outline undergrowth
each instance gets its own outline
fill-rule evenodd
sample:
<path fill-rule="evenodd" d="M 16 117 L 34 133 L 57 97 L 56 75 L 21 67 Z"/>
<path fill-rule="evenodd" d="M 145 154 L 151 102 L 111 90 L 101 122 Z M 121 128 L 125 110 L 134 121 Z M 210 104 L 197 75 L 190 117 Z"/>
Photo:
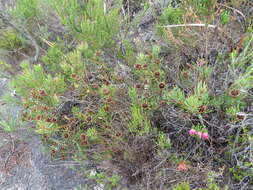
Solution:
<path fill-rule="evenodd" d="M 22 120 L 35 123 L 33 129 L 40 135 L 43 142 L 54 159 L 73 160 L 82 163 L 87 159 L 98 167 L 95 172 L 84 165 L 81 171 L 84 175 L 100 184 L 104 184 L 106 189 L 112 189 L 120 183 L 120 178 L 127 179 L 127 183 L 134 184 L 140 189 L 172 189 L 176 190 L 201 189 L 211 190 L 226 189 L 239 189 L 243 187 L 252 187 L 253 172 L 252 153 L 252 120 L 253 48 L 252 26 L 249 7 L 253 4 L 242 0 L 220 3 L 216 0 L 206 1 L 197 0 L 175 1 L 160 10 L 160 16 L 153 21 L 154 34 L 159 40 L 153 41 L 147 51 L 137 48 L 135 42 L 124 29 L 131 25 L 130 12 L 125 9 L 132 4 L 125 1 L 114 1 L 110 3 L 100 0 L 91 1 L 63 0 L 48 1 L 44 0 L 29 1 L 19 0 L 14 9 L 8 13 L 18 23 L 23 21 L 28 32 L 33 38 L 25 38 L 25 34 L 10 26 L 1 30 L 3 35 L 0 39 L 0 48 L 10 52 L 25 47 L 30 47 L 39 46 L 40 54 L 37 62 L 32 62 L 28 59 L 24 59 L 18 63 L 23 72 L 14 75 L 11 84 L 21 98 Z M 51 25 L 42 19 L 48 17 L 42 13 L 45 6 L 59 21 L 59 26 L 65 29 L 64 33 L 48 32 L 48 38 L 41 37 L 45 28 L 49 30 Z M 142 9 L 143 3 L 133 3 L 135 12 Z M 8 70 L 7 63 L 3 69 Z"/>

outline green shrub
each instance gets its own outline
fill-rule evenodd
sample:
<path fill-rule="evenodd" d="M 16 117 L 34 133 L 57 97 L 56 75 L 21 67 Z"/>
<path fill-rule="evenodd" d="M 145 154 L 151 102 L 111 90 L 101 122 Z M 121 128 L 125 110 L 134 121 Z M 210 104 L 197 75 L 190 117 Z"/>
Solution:
<path fill-rule="evenodd" d="M 182 9 L 178 8 L 174 8 L 170 6 L 166 7 L 168 8 L 165 8 L 161 16 L 160 15 L 160 19 L 159 21 L 165 25 L 168 24 L 182 24 L 183 20 L 183 16 L 184 12 Z"/>
<path fill-rule="evenodd" d="M 15 5 L 15 6 L 11 11 L 11 13 L 17 17 L 22 19 L 23 20 L 27 21 L 32 20 L 39 19 L 41 15 L 41 11 L 39 5 L 40 5 L 40 1 L 38 0 L 18 0 Z"/>
<path fill-rule="evenodd" d="M 95 49 L 100 48 L 106 46 L 112 46 L 117 35 L 119 31 L 120 23 L 120 17 L 119 13 L 120 3 L 116 8 L 109 10 L 109 8 L 105 9 L 103 0 L 88 1 L 84 3 L 80 3 L 76 0 L 57 0 L 53 2 L 53 5 L 61 19 L 61 22 L 79 39 L 85 40 L 91 47 Z"/>
<path fill-rule="evenodd" d="M 224 25 L 228 23 L 230 19 L 230 12 L 226 11 L 223 11 L 221 15 L 221 24 L 223 24 Z"/>
<path fill-rule="evenodd" d="M 186 97 L 183 91 L 179 88 L 178 87 L 174 87 L 171 91 L 168 91 L 165 95 L 165 101 L 166 99 L 169 103 L 178 105 L 179 106 L 187 111 L 191 113 L 203 113 L 203 112 L 200 107 L 204 107 L 208 106 L 209 102 L 208 103 L 209 98 L 207 86 L 205 83 L 200 81 L 197 85 L 192 94 Z M 206 112 L 206 110 L 203 111 Z"/>
<path fill-rule="evenodd" d="M 2 28 L 0 36 L 0 49 L 10 51 L 15 51 L 20 48 L 24 45 L 25 41 L 17 32 L 12 29 L 7 29 L 3 30 Z"/>
<path fill-rule="evenodd" d="M 176 185 L 178 186 L 172 189 L 174 190 L 190 190 L 190 186 L 189 183 L 182 183 L 178 185 Z"/>
<path fill-rule="evenodd" d="M 189 0 L 186 2 L 193 5 L 193 6 L 196 10 L 198 14 L 203 14 L 208 15 L 212 14 L 215 6 L 217 2 L 217 0 Z"/>
<path fill-rule="evenodd" d="M 190 0 L 178 3 L 176 8 L 170 6 L 166 8 L 158 19 L 157 27 L 165 42 L 161 47 L 158 41 L 146 48 L 145 52 L 136 48 L 134 43 L 123 30 L 121 14 L 124 8 L 121 1 L 114 1 L 111 7 L 105 7 L 104 1 L 55 0 L 47 5 L 55 12 L 66 29 L 66 36 L 60 36 L 53 42 L 47 41 L 48 49 L 40 48 L 43 55 L 38 63 L 32 64 L 25 60 L 20 65 L 23 70 L 12 79 L 12 86 L 21 97 L 22 115 L 24 121 L 32 121 L 35 125 L 35 129 L 54 158 L 73 159 L 83 164 L 83 160 L 92 160 L 102 167 L 104 160 L 108 160 L 114 165 L 90 176 L 88 169 L 83 168 L 82 172 L 96 182 L 105 184 L 109 190 L 119 183 L 119 175 L 127 176 L 131 182 L 142 183 L 139 188 L 147 185 L 151 189 L 164 189 L 173 186 L 175 190 L 189 190 L 191 186 L 197 188 L 198 183 L 207 190 L 219 190 L 219 185 L 214 178 L 210 181 L 206 173 L 213 167 L 218 170 L 224 163 L 239 184 L 245 178 L 250 178 L 252 174 L 248 150 L 252 143 L 250 124 L 246 123 L 249 114 L 245 113 L 252 98 L 250 91 L 252 87 L 253 75 L 252 49 L 253 39 L 249 32 L 245 34 L 245 44 L 232 51 L 223 51 L 214 56 L 211 50 L 215 47 L 209 28 L 189 27 L 184 25 L 174 29 L 166 28 L 165 25 L 197 23 L 222 23 L 221 27 L 229 27 L 230 22 L 228 12 L 221 11 L 214 14 L 216 1 L 208 1 Z M 41 13 L 40 6 L 41 1 L 32 1 L 28 7 L 28 1 L 20 0 L 15 10 L 20 10 L 20 18 L 29 21 L 34 17 L 39 18 Z M 23 45 L 23 41 L 18 34 L 7 31 L 6 36 L 0 40 L 0 44 L 3 49 L 11 51 Z M 191 138 L 188 133 L 190 129 L 208 134 L 202 142 L 197 138 Z M 204 181 L 182 183 L 190 174 Z M 188 162 L 183 171 L 177 165 Z M 221 33 L 218 41 L 223 40 L 225 34 Z M 223 158 L 223 150 L 227 150 L 226 158 Z M 118 46 L 119 35 L 123 38 Z M 7 69 L 11 69 L 5 64 L 0 65 Z M 6 129 L 10 130 L 6 124 L 2 122 Z M 198 165 L 206 161 L 207 165 Z"/>
<path fill-rule="evenodd" d="M 58 71 L 56 70 L 60 69 L 60 63 L 63 56 L 63 54 L 60 48 L 56 45 L 55 45 L 51 47 L 47 50 L 47 54 L 46 55 L 42 57 L 42 61 L 44 62 L 46 69 L 47 70 L 52 72 L 54 71 Z"/>

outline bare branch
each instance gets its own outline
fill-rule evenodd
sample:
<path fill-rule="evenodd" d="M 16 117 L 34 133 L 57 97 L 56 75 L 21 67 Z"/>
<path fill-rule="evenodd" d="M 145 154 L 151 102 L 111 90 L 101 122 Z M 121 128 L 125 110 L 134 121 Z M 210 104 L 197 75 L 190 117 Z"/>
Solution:
<path fill-rule="evenodd" d="M 164 26 L 162 27 L 168 28 L 183 27 L 203 27 L 214 28 L 215 30 L 216 26 L 215 25 L 205 24 L 196 24 L 193 23 L 189 24 L 182 24 L 170 25 Z"/>

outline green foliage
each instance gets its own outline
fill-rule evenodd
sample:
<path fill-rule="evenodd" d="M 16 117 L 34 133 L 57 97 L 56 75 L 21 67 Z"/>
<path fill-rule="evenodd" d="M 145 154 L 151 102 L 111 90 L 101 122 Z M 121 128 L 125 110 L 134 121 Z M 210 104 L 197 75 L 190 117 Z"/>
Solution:
<path fill-rule="evenodd" d="M 229 22 L 230 18 L 230 12 L 228 11 L 223 11 L 221 15 L 221 24 L 225 25 L 226 24 Z"/>
<path fill-rule="evenodd" d="M 231 118 L 235 120 L 236 119 L 236 115 L 239 111 L 240 113 L 240 109 L 238 105 L 236 106 L 238 107 L 232 106 L 226 109 L 226 114 Z"/>
<path fill-rule="evenodd" d="M 66 55 L 60 56 L 63 53 L 57 52 L 60 54 L 56 56 L 58 60 L 56 61 L 60 61 L 59 66 L 55 61 L 54 64 L 55 65 L 52 69 L 53 72 L 57 71 L 58 72 L 62 71 L 61 73 L 64 75 L 65 79 L 65 81 L 69 83 L 73 83 L 73 84 L 76 88 L 81 87 L 83 86 L 81 82 L 81 79 L 83 79 L 85 75 L 86 68 L 86 64 L 83 60 L 82 55 L 82 49 L 79 45 L 77 48 L 72 51 L 68 52 Z M 57 68 L 59 69 L 55 70 L 53 70 Z"/>
<path fill-rule="evenodd" d="M 142 180 L 142 172 L 149 163 L 156 165 L 158 162 L 172 168 L 182 160 L 190 163 L 191 155 L 183 148 L 191 146 L 191 141 L 173 143 L 182 140 L 178 137 L 186 135 L 181 131 L 190 126 L 197 131 L 205 132 L 210 131 L 210 140 L 214 136 L 227 142 L 229 137 L 231 149 L 228 154 L 231 161 L 239 161 L 230 170 L 237 182 L 252 174 L 252 164 L 247 160 L 249 153 L 246 151 L 235 159 L 233 157 L 242 149 L 246 150 L 252 143 L 252 137 L 249 126 L 239 126 L 243 120 L 238 120 L 237 113 L 246 109 L 246 104 L 252 100 L 249 91 L 253 87 L 252 36 L 245 35 L 246 44 L 228 55 L 226 51 L 221 51 L 217 57 L 211 54 L 214 46 L 209 38 L 209 28 L 182 26 L 170 29 L 163 26 L 174 24 L 203 23 L 220 23 L 221 31 L 230 24 L 230 12 L 222 10 L 215 12 L 216 0 L 196 0 L 178 1 L 176 6 L 168 5 L 158 19 L 158 29 L 166 38 L 166 42 L 176 48 L 176 53 L 164 44 L 160 45 L 158 39 L 143 51 L 138 50 L 131 38 L 132 34 L 125 32 L 121 15 L 128 16 L 121 1 L 114 1 L 110 6 L 102 0 L 60 0 L 48 1 L 53 13 L 57 13 L 66 30 L 66 36 L 58 36 L 57 40 L 52 43 L 48 41 L 49 48 L 40 47 L 42 57 L 38 63 L 32 64 L 24 60 L 20 65 L 22 71 L 13 78 L 12 86 L 21 98 L 23 120 L 33 122 L 37 125 L 34 130 L 41 136 L 42 140 L 49 148 L 53 157 L 64 159 L 73 158 L 82 164 L 84 160 L 89 159 L 99 162 L 105 159 L 112 159 L 122 174 Z M 33 26 L 48 28 L 42 23 L 33 22 L 41 17 L 40 0 L 19 0 L 13 12 L 19 18 L 26 24 L 31 22 Z M 1 48 L 8 51 L 14 51 L 24 46 L 24 40 L 14 31 L 7 29 L 1 34 L 0 43 Z M 119 176 L 100 172 L 91 175 L 91 179 L 103 184 L 109 189 L 115 187 L 119 182 Z M 239 125 L 234 128 L 236 132 L 224 128 L 224 134 L 231 133 L 230 137 L 224 136 L 220 137 L 220 131 L 216 131 L 217 123 Z M 166 172 L 160 172 L 158 168 L 150 171 L 150 183 L 160 183 L 160 174 L 164 173 L 163 179 L 167 179 Z M 151 5 L 146 2 L 137 19 L 133 19 L 133 23 L 142 19 L 146 10 L 153 10 Z M 206 190 L 220 190 L 218 186 L 213 179 L 206 183 Z M 1 120 L 0 125 L 5 131 L 9 132 L 13 130 L 12 125 Z M 189 190 L 191 183 L 183 183 L 172 189 L 177 190 Z M 187 116 L 185 126 L 175 125 L 171 120 L 178 121 Z M 203 147 L 199 145 L 195 155 L 205 159 L 201 151 Z M 220 122 L 216 122 L 218 113 L 225 113 L 225 118 Z M 37 33 L 33 33 L 33 28 L 28 28 L 32 35 L 37 38 L 39 47 L 41 45 Z M 10 66 L 1 62 L 0 66 L 6 70 L 12 70 Z M 179 154 L 175 148 L 182 144 Z M 204 44 L 204 50 L 198 47 L 199 44 Z M 168 153 L 169 157 L 165 159 L 161 157 Z M 125 66 L 120 69 L 114 67 L 119 65 Z M 211 143 L 203 142 L 206 148 Z M 169 163 L 160 162 L 160 157 Z M 173 169 L 169 172 L 183 172 Z M 155 116 L 155 111 L 162 115 Z M 214 150 L 214 155 L 221 151 Z M 166 103 L 175 105 L 176 109 Z M 48 37 L 56 38 L 48 33 Z M 203 35 L 206 43 L 202 43 Z M 167 180 L 162 180 L 166 186 Z M 212 113 L 210 120 L 208 113 Z M 195 166 L 191 165 L 188 171 Z M 113 174 L 112 170 L 107 173 Z"/>
<path fill-rule="evenodd" d="M 244 105 L 245 107 L 245 100 L 246 98 L 250 98 L 248 93 L 247 92 L 251 87 L 253 85 L 252 80 L 253 82 L 253 75 L 252 77 L 253 71 L 253 64 L 252 60 L 253 56 L 252 51 L 252 46 L 253 38 L 251 37 L 250 37 L 248 42 L 243 50 L 241 54 L 238 55 L 236 51 L 235 51 L 230 54 L 231 64 L 230 66 L 229 64 L 229 72 L 232 79 L 233 76 L 233 81 L 232 83 L 224 94 L 217 98 L 220 103 L 219 103 L 223 108 L 228 110 L 228 114 L 231 115 L 233 109 L 235 106 L 238 112 Z M 240 70 L 240 73 L 237 72 Z M 236 95 L 234 94 L 236 91 Z"/>
<path fill-rule="evenodd" d="M 14 71 L 13 67 L 5 62 L 1 61 L 0 62 L 0 69 L 3 71 L 0 71 L 0 77 L 2 77 L 6 75 L 4 72 L 6 72 L 13 73 Z M 7 76 L 6 78 L 8 78 Z"/>
<path fill-rule="evenodd" d="M 11 13 L 17 17 L 27 21 L 29 20 L 33 20 L 37 18 L 38 19 L 41 15 L 41 13 L 39 5 L 40 0 L 18 0 L 16 3 L 15 7 L 11 11 Z"/>
<path fill-rule="evenodd" d="M 231 173 L 233 177 L 237 182 L 241 182 L 243 179 L 247 178 L 251 179 L 253 176 L 253 164 L 250 160 L 251 156 L 251 152 L 253 139 L 252 137 L 251 126 L 246 125 L 242 127 L 241 132 L 242 133 L 230 137 L 230 150 L 228 151 L 228 155 L 233 158 L 235 156 L 234 162 L 233 166 L 228 169 Z M 243 148 L 244 152 L 240 152 Z M 244 148 L 247 147 L 246 149 Z"/>
<path fill-rule="evenodd" d="M 182 183 L 178 185 L 174 188 L 172 189 L 175 190 L 191 190 L 189 183 L 183 182 L 185 183 Z M 217 184 L 213 183 L 212 183 L 210 184 L 209 184 L 207 188 L 197 188 L 197 190 L 220 190 L 220 188 Z M 226 186 L 224 189 L 225 190 L 227 190 Z"/>
<path fill-rule="evenodd" d="M 23 97 L 22 104 L 26 109 L 24 113 L 27 120 L 38 120 L 37 122 L 36 131 L 40 134 L 46 134 L 51 135 L 57 131 L 58 131 L 58 125 L 56 124 L 41 120 L 43 115 L 43 117 L 50 117 L 50 111 L 46 111 L 52 107 L 56 107 L 60 104 L 60 100 L 57 94 L 66 91 L 66 85 L 63 77 L 59 74 L 53 77 L 49 74 L 45 73 L 41 65 L 37 65 L 31 66 L 28 62 L 24 61 L 20 64 L 23 69 L 23 73 L 19 75 L 15 76 L 11 83 L 12 87 L 16 90 L 17 93 Z"/>
<path fill-rule="evenodd" d="M 145 116 L 140 104 L 139 101 L 136 89 L 134 88 L 129 88 L 129 97 L 130 97 L 132 102 L 131 111 L 131 117 L 130 124 L 129 128 L 130 132 L 136 132 L 141 134 L 144 133 L 148 133 L 150 130 L 150 125 L 149 121 Z"/>
<path fill-rule="evenodd" d="M 243 50 L 238 56 L 238 52 L 237 51 L 233 51 L 230 55 L 231 61 L 231 65 L 230 69 L 232 69 L 234 71 L 239 68 L 245 66 L 245 64 L 249 62 L 250 60 L 252 64 L 253 51 L 252 53 L 253 45 L 253 37 L 249 35 L 246 39 L 247 44 L 246 45 L 243 49 Z M 245 68 L 249 69 L 251 72 L 252 70 L 252 66 L 250 66 Z"/>
<path fill-rule="evenodd" d="M 205 82 L 200 81 L 197 85 L 191 95 L 185 96 L 184 92 L 179 88 L 178 87 L 174 87 L 171 91 L 167 92 L 164 97 L 169 103 L 177 105 L 182 108 L 191 113 L 199 113 L 199 110 L 200 106 L 207 106 L 209 103 L 209 98 L 207 86 L 205 83 Z"/>
<path fill-rule="evenodd" d="M 244 162 L 242 167 L 238 166 L 235 166 L 231 168 L 229 168 L 229 170 L 232 174 L 234 179 L 239 182 L 243 180 L 245 177 L 249 177 L 252 178 L 253 176 L 252 163 L 248 162 Z M 247 168 L 247 170 L 244 169 Z"/>
<path fill-rule="evenodd" d="M 161 132 L 159 132 L 158 137 L 157 143 L 160 148 L 163 149 L 169 148 L 171 147 L 171 143 L 169 137 L 167 137 L 165 133 Z"/>
<path fill-rule="evenodd" d="M 179 104 L 179 105 L 184 103 L 185 99 L 185 95 L 183 91 L 178 87 L 177 86 L 175 87 L 169 92 L 165 94 L 165 99 L 169 101 L 169 103 Z"/>
<path fill-rule="evenodd" d="M 183 20 L 183 16 L 184 12 L 182 9 L 178 8 L 174 8 L 171 6 L 167 6 L 169 7 L 165 8 L 161 16 L 160 17 L 160 23 L 164 24 L 162 25 L 175 24 L 182 24 Z"/>
<path fill-rule="evenodd" d="M 214 183 L 212 184 L 210 184 L 208 188 L 208 190 L 220 190 L 220 188 L 218 187 L 219 186 Z"/>
<path fill-rule="evenodd" d="M 0 49 L 10 51 L 14 51 L 20 48 L 24 45 L 25 41 L 24 40 L 18 33 L 11 29 L 7 29 L 3 30 L 2 28 L 0 35 Z"/>
<path fill-rule="evenodd" d="M 118 54 L 119 57 L 125 58 L 126 61 L 130 64 L 134 62 L 135 62 L 135 58 L 133 45 L 129 42 L 131 41 L 125 40 L 123 40 L 122 43 L 121 47 Z"/>
<path fill-rule="evenodd" d="M 111 177 L 108 177 L 105 173 L 101 172 L 92 172 L 89 176 L 90 179 L 94 179 L 98 184 L 105 184 L 106 186 L 105 188 L 109 190 L 110 190 L 114 187 L 118 185 L 120 178 L 120 177 L 116 175 L 112 175 Z"/>
<path fill-rule="evenodd" d="M 175 190 L 191 190 L 189 183 L 182 183 L 178 185 L 174 188 L 172 189 Z M 196 190 L 220 190 L 220 187 L 214 183 L 212 183 L 206 188 L 199 188 Z M 226 186 L 224 190 L 227 190 Z"/>
<path fill-rule="evenodd" d="M 96 129 L 94 128 L 89 128 L 86 133 L 87 137 L 92 141 L 94 141 L 98 139 L 98 134 Z"/>
<path fill-rule="evenodd" d="M 53 71 L 57 71 L 62 68 L 60 68 L 60 63 L 62 59 L 63 55 L 63 54 L 60 48 L 56 45 L 55 45 L 51 47 L 47 50 L 47 54 L 46 55 L 42 57 L 42 60 L 45 65 L 46 69 L 47 70 L 52 72 Z"/>
<path fill-rule="evenodd" d="M 115 37 L 119 31 L 119 26 L 120 26 L 119 22 L 120 18 L 119 11 L 120 6 L 111 10 L 105 9 L 103 0 L 97 0 L 80 3 L 76 0 L 57 0 L 53 2 L 53 5 L 61 19 L 61 22 L 73 32 L 79 39 L 83 39 L 88 42 L 91 47 L 95 49 L 100 48 L 106 46 L 111 46 L 114 42 Z"/>
<path fill-rule="evenodd" d="M 0 128 L 3 129 L 4 132 L 8 132 L 9 133 L 14 131 L 15 127 L 15 119 L 13 119 L 10 121 L 9 122 L 2 119 L 0 121 Z"/>
<path fill-rule="evenodd" d="M 192 4 L 190 5 L 194 5 L 193 6 L 197 12 L 197 13 L 201 14 L 208 15 L 212 14 L 214 9 L 217 2 L 217 0 L 188 0 L 187 3 Z"/>
<path fill-rule="evenodd" d="M 161 51 L 161 47 L 157 45 L 153 45 L 155 46 L 152 46 L 151 53 L 152 51 L 152 56 L 155 58 L 159 58 L 159 55 Z"/>
<path fill-rule="evenodd" d="M 182 183 L 173 188 L 173 190 L 190 190 L 191 189 L 189 183 Z"/>
<path fill-rule="evenodd" d="M 165 26 L 173 24 L 183 24 L 183 18 L 184 10 L 180 8 L 174 8 L 171 6 L 167 6 L 169 7 L 165 8 L 162 14 L 159 18 L 159 24 L 158 22 L 156 29 L 157 27 L 157 33 L 165 39 L 167 40 L 167 31 L 165 27 Z"/>
<path fill-rule="evenodd" d="M 199 124 L 196 125 L 195 124 L 192 128 L 196 130 L 197 131 L 203 132 L 207 132 L 206 127 L 206 126 Z"/>
<path fill-rule="evenodd" d="M 12 86 L 14 87 L 18 94 L 22 96 L 27 97 L 30 95 L 30 91 L 33 89 L 41 89 L 45 90 L 46 94 L 53 96 L 57 93 L 61 93 L 65 91 L 66 89 L 66 85 L 64 81 L 64 78 L 59 74 L 53 77 L 49 74 L 46 74 L 43 70 L 42 66 L 40 65 L 35 65 L 30 68 L 31 67 L 29 63 L 25 61 L 21 63 L 21 67 L 23 68 L 23 74 L 21 75 L 17 75 L 13 81 L 12 82 Z M 49 101 L 50 102 L 49 98 L 46 98 L 42 100 Z M 51 104 L 52 103 L 55 102 L 51 100 Z"/>
<path fill-rule="evenodd" d="M 143 121 L 143 117 L 141 113 L 141 108 L 136 104 L 134 105 L 133 105 L 131 109 L 132 121 L 130 128 L 130 131 L 133 132 L 137 132 L 139 127 L 142 123 Z"/>

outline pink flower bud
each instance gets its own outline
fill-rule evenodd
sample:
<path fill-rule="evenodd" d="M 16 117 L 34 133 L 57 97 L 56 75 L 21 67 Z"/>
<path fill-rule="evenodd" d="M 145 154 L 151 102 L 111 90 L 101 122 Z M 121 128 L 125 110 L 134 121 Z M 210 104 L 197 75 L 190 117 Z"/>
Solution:
<path fill-rule="evenodd" d="M 195 135 L 196 133 L 197 132 L 193 129 L 191 129 L 188 131 L 189 135 Z"/>
<path fill-rule="evenodd" d="M 201 139 L 202 135 L 202 132 L 196 132 L 196 136 L 197 134 Z"/>
<path fill-rule="evenodd" d="M 202 135 L 202 138 L 206 139 L 210 138 L 209 137 L 208 133 L 204 132 Z"/>

